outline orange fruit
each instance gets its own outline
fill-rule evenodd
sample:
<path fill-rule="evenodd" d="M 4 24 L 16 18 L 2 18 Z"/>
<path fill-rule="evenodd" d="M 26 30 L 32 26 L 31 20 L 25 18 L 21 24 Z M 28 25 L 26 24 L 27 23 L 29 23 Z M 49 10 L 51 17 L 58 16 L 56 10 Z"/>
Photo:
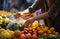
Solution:
<path fill-rule="evenodd" d="M 53 34 L 55 34 L 55 31 L 53 31 Z"/>
<path fill-rule="evenodd" d="M 50 28 L 47 27 L 43 28 L 44 32 L 48 31 L 48 29 Z"/>
<path fill-rule="evenodd" d="M 55 35 L 59 35 L 59 33 L 57 32 L 55 32 Z"/>
<path fill-rule="evenodd" d="M 32 31 L 37 31 L 34 29 L 32 29 Z"/>
<path fill-rule="evenodd" d="M 50 34 L 52 33 L 49 29 L 47 33 Z"/>
<path fill-rule="evenodd" d="M 47 33 L 44 33 L 43 36 L 47 36 Z"/>
<path fill-rule="evenodd" d="M 39 25 L 38 21 L 36 20 L 35 20 L 32 25 L 32 27 L 38 27 Z"/>
<path fill-rule="evenodd" d="M 37 27 L 32 27 L 34 29 Z"/>
<path fill-rule="evenodd" d="M 38 32 L 40 30 L 42 29 L 39 27 L 37 27 Z"/>
<path fill-rule="evenodd" d="M 30 27 L 27 29 L 32 30 L 32 28 Z"/>
<path fill-rule="evenodd" d="M 45 31 L 41 30 L 37 32 L 40 34 L 43 34 L 44 32 Z"/>
<path fill-rule="evenodd" d="M 53 27 L 51 27 L 50 30 L 53 31 L 56 29 Z"/>

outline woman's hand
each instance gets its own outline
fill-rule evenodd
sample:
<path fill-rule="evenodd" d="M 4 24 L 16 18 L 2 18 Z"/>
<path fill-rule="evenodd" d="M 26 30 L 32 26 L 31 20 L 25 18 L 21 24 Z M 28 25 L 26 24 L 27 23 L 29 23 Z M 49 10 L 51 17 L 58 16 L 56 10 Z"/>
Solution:
<path fill-rule="evenodd" d="M 25 23 L 24 26 L 28 26 L 28 25 L 33 23 L 34 22 L 34 18 L 32 18 L 28 19 Z"/>

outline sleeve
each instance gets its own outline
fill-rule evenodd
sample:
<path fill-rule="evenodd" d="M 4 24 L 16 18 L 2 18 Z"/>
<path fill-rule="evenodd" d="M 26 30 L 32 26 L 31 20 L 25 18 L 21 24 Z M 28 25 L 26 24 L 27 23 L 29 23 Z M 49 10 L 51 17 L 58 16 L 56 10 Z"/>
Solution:
<path fill-rule="evenodd" d="M 42 7 L 42 6 L 44 2 L 44 0 L 34 0 L 36 1 L 32 4 L 33 5 L 29 7 L 29 12 L 34 12 Z"/>
<path fill-rule="evenodd" d="M 53 19 L 58 15 L 60 6 L 59 7 L 59 2 L 58 4 L 54 3 L 54 5 L 53 3 L 51 7 L 48 11 L 48 15 L 49 15 L 51 19 Z"/>

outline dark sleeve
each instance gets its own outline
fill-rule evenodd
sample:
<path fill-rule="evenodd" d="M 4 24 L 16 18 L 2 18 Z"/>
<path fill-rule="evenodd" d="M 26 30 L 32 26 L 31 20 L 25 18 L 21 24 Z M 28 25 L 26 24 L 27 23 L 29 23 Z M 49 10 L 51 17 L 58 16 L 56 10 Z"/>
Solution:
<path fill-rule="evenodd" d="M 39 9 L 43 6 L 44 0 L 38 0 L 34 2 L 32 7 L 29 8 L 30 13 L 31 12 L 34 12 Z"/>
<path fill-rule="evenodd" d="M 48 11 L 48 15 L 49 15 L 51 19 L 54 19 L 58 14 L 60 10 L 59 7 L 60 9 L 60 4 L 58 3 L 54 3 L 54 5 L 53 3 L 51 7 Z"/>

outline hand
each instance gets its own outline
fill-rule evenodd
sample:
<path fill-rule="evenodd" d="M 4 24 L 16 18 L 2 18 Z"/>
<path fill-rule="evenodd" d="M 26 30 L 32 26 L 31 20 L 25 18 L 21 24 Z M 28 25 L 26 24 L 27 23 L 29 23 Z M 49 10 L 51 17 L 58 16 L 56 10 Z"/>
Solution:
<path fill-rule="evenodd" d="M 30 13 L 29 10 L 30 9 L 27 9 L 23 11 L 22 10 L 21 15 L 23 15 L 25 13 Z"/>
<path fill-rule="evenodd" d="M 17 13 L 13 15 L 15 16 L 13 17 L 17 18 L 21 17 L 21 14 Z"/>
<path fill-rule="evenodd" d="M 33 23 L 35 21 L 33 20 L 35 19 L 31 18 L 29 19 L 25 22 L 24 26 L 28 26 L 28 25 Z"/>

